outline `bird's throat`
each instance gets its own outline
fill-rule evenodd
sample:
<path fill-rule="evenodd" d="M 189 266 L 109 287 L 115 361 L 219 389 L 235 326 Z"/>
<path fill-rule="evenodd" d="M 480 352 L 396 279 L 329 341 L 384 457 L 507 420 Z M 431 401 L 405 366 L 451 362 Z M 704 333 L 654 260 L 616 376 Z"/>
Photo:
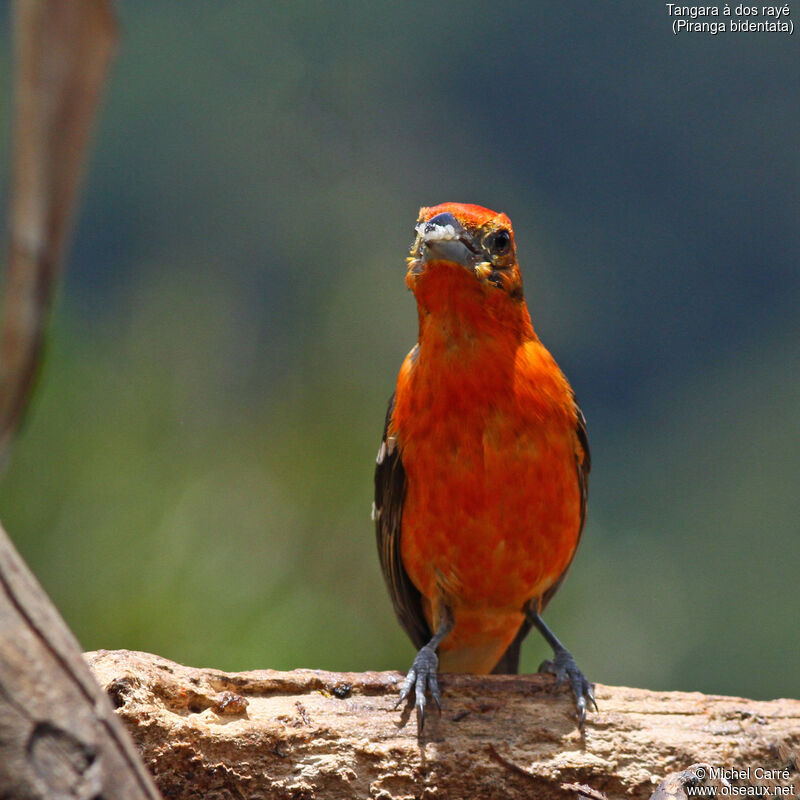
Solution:
<path fill-rule="evenodd" d="M 460 265 L 447 262 L 433 262 L 416 280 L 413 289 L 417 302 L 419 318 L 419 344 L 424 348 L 426 343 L 446 346 L 451 352 L 460 348 L 473 349 L 480 344 L 482 348 L 493 343 L 512 348 L 506 352 L 513 352 L 515 346 L 535 336 L 525 303 L 511 299 L 504 291 L 490 284 L 481 282 L 472 271 Z"/>

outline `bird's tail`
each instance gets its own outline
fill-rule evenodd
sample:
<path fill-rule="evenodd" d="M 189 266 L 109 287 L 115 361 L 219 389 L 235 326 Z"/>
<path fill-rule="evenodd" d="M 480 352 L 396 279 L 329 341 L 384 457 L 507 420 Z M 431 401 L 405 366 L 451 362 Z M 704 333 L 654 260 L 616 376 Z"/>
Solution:
<path fill-rule="evenodd" d="M 530 630 L 531 624 L 527 619 L 522 624 L 516 636 L 492 671 L 492 674 L 517 674 L 519 670 L 519 663 L 521 646 L 522 642 Z"/>

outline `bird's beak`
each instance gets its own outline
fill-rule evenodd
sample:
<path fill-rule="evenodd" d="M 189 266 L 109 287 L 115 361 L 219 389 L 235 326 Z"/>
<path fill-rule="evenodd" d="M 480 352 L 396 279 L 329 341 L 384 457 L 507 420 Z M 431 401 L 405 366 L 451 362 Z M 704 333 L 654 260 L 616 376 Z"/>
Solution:
<path fill-rule="evenodd" d="M 419 260 L 425 264 L 435 261 L 444 261 L 457 263 L 472 270 L 481 259 L 479 250 L 474 244 L 470 235 L 451 213 L 441 213 L 426 221 L 420 223 L 417 227 Z"/>

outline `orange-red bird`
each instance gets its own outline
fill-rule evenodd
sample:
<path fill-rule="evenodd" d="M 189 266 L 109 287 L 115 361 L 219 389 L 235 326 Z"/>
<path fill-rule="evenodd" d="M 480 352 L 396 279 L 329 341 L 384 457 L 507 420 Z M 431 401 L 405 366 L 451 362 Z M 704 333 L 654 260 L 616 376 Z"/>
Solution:
<path fill-rule="evenodd" d="M 589 703 L 595 705 L 592 687 L 564 647 L 539 616 L 563 580 L 577 548 L 585 519 L 590 459 L 585 422 L 569 383 L 534 331 L 523 294 L 511 223 L 507 216 L 476 205 L 449 203 L 421 209 L 405 281 L 417 299 L 420 337 L 402 365 L 388 411 L 375 474 L 375 517 L 380 561 L 398 618 L 419 651 L 400 691 L 400 703 L 413 691 L 421 729 L 427 692 L 440 704 L 437 670 L 473 673 L 517 673 L 521 641 L 535 625 L 555 652 L 540 668 L 571 684 L 581 725 Z"/>

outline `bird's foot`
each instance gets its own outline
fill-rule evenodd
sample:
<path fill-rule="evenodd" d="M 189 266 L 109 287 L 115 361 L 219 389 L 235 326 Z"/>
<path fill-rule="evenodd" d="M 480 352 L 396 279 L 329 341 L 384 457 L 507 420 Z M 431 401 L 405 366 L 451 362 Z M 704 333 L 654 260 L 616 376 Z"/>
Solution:
<path fill-rule="evenodd" d="M 556 688 L 568 682 L 574 695 L 579 728 L 583 728 L 587 707 L 593 707 L 597 711 L 597 706 L 592 685 L 578 667 L 573 656 L 563 647 L 555 650 L 553 660 L 546 660 L 539 666 L 539 672 L 546 672 L 552 674 L 556 677 Z"/>
<path fill-rule="evenodd" d="M 420 649 L 402 685 L 396 708 L 408 698 L 413 687 L 418 723 L 418 731 L 422 732 L 424 725 L 426 701 L 426 695 L 428 691 L 441 712 L 441 697 L 437 678 L 438 664 L 438 657 L 435 651 L 429 644 Z"/>

